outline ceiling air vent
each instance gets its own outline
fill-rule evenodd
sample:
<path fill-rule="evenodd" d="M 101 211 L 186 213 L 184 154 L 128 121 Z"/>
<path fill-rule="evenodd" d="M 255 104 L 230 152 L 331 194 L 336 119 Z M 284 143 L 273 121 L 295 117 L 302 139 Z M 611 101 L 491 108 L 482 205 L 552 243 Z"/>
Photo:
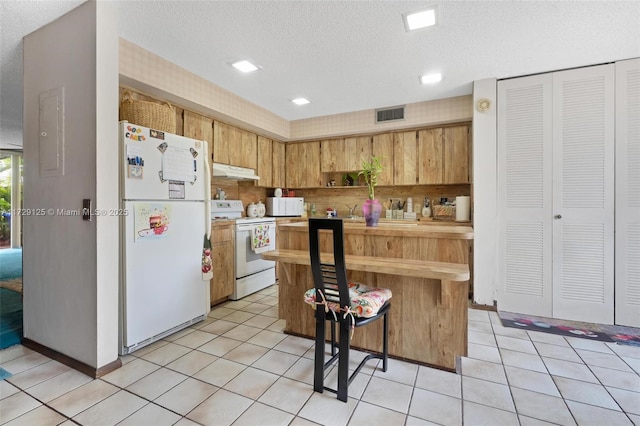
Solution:
<path fill-rule="evenodd" d="M 402 107 L 397 107 L 385 109 L 376 110 L 376 123 L 400 120 L 404 120 L 404 114 L 405 106 L 400 106 Z"/>

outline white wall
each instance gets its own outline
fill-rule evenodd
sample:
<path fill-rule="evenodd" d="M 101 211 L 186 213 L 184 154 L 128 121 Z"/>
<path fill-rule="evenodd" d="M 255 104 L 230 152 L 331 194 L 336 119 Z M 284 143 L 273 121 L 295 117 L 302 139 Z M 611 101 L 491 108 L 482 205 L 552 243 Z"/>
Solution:
<path fill-rule="evenodd" d="M 118 49 L 117 23 L 113 3 L 89 1 L 56 20 L 24 38 L 24 209 L 81 209 L 83 198 L 90 198 L 97 207 L 117 207 L 117 135 Z M 25 337 L 95 368 L 117 360 L 118 226 L 117 218 L 100 217 L 84 222 L 79 216 L 47 215 L 24 217 L 23 279 L 24 285 L 24 333 Z M 64 147 L 61 157 L 64 161 L 64 171 L 58 175 L 48 176 L 40 170 L 41 135 L 39 131 L 39 95 L 54 89 L 64 91 Z"/>
<path fill-rule="evenodd" d="M 119 46 L 117 9 L 112 2 L 97 1 L 96 5 L 97 11 L 96 40 L 96 160 L 96 208 L 100 210 L 118 209 L 119 204 L 119 171 L 118 132 L 119 74 L 118 70 Z M 101 216 L 96 218 L 96 234 L 97 334 L 97 366 L 101 366 L 113 361 L 118 347 L 119 267 L 119 216 Z"/>
<path fill-rule="evenodd" d="M 474 302 L 479 304 L 490 305 L 496 300 L 497 248 L 497 145 L 496 96 L 497 82 L 495 78 L 474 81 L 473 106 L 473 180 L 474 260 Z M 475 107 L 478 101 L 483 98 L 489 99 L 492 103 L 490 109 L 485 112 L 479 112 Z"/>

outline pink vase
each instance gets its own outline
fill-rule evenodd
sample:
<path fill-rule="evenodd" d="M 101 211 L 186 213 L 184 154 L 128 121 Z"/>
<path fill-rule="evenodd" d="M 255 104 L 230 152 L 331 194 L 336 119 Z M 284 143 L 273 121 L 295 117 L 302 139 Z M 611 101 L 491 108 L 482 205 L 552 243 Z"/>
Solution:
<path fill-rule="evenodd" d="M 382 211 L 382 206 L 377 199 L 367 199 L 363 205 L 363 214 L 365 218 L 366 226 L 377 226 L 379 221 L 380 216 Z"/>

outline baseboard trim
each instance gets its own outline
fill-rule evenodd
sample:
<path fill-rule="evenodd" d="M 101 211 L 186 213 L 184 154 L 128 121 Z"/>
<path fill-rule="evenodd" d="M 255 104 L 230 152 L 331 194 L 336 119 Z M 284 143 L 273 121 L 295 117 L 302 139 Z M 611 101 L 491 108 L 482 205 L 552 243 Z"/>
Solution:
<path fill-rule="evenodd" d="M 471 302 L 470 307 L 473 309 L 479 310 L 483 310 L 488 311 L 497 312 L 497 305 L 495 300 L 493 305 L 490 305 L 478 304 L 472 301 Z"/>
<path fill-rule="evenodd" d="M 97 369 L 84 363 L 27 338 L 22 338 L 22 345 L 72 368 L 92 378 L 99 378 L 117 369 L 122 366 L 122 361 L 118 358 L 114 361 L 103 366 Z"/>

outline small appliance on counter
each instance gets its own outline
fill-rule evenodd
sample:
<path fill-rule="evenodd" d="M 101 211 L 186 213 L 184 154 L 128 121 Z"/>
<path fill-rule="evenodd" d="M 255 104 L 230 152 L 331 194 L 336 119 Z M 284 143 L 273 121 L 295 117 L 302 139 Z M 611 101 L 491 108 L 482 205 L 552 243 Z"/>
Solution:
<path fill-rule="evenodd" d="M 268 197 L 266 207 L 266 215 L 273 217 L 300 217 L 303 215 L 304 205 L 304 198 L 300 197 Z"/>

